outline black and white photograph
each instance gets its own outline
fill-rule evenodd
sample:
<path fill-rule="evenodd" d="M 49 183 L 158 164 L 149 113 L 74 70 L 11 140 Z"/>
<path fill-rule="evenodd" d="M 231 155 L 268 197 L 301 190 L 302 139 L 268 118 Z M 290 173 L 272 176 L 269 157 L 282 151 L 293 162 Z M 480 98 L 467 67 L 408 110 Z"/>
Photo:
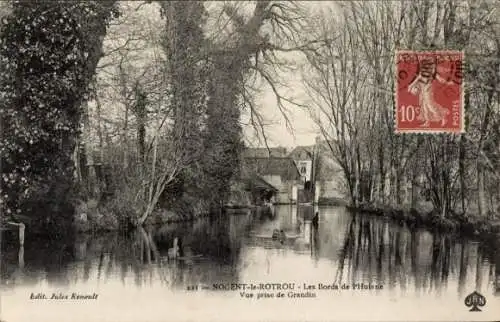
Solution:
<path fill-rule="evenodd" d="M 303 1 L 7 0 L 0 1 L 0 322 L 37 322 L 304 321 L 486 321 L 500 318 L 500 0 Z"/>

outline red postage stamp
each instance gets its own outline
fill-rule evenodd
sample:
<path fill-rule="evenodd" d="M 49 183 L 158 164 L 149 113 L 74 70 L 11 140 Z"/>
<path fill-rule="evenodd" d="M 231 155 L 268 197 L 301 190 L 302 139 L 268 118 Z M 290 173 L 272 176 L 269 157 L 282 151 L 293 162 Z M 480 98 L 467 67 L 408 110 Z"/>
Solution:
<path fill-rule="evenodd" d="M 395 133 L 464 133 L 464 119 L 463 100 L 464 88 L 462 71 L 464 55 L 462 51 L 437 51 L 433 52 L 400 51 L 396 52 L 396 59 L 395 118 Z"/>

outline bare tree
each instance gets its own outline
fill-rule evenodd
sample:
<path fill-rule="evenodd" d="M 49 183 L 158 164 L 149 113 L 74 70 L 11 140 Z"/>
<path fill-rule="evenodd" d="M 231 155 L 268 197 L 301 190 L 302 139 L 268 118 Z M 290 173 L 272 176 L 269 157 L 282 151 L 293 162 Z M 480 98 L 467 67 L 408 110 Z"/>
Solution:
<path fill-rule="evenodd" d="M 495 131 L 499 113 L 495 110 L 498 98 L 494 83 L 498 83 L 498 37 L 497 16 L 488 2 L 473 3 L 449 1 L 445 2 L 392 2 L 376 3 L 351 1 L 338 4 L 336 13 L 341 12 L 340 19 L 319 19 L 315 30 L 336 35 L 340 38 L 308 56 L 308 67 L 311 72 L 304 75 L 311 99 L 317 108 L 317 123 L 325 138 L 331 141 L 334 154 L 343 168 L 354 204 L 360 201 L 398 207 L 406 198 L 412 208 L 425 195 L 432 203 L 436 212 L 445 217 L 459 209 L 466 212 L 466 205 L 475 203 L 469 192 L 477 191 L 479 214 L 483 216 L 493 207 L 496 192 L 489 188 L 497 179 L 495 168 L 498 147 L 492 148 L 495 144 L 486 144 L 484 140 L 495 136 L 485 134 Z M 416 50 L 459 49 L 465 48 L 467 60 L 466 74 L 483 80 L 481 86 L 474 81 L 467 85 L 465 97 L 466 122 L 469 127 L 467 133 L 460 136 L 447 135 L 429 136 L 395 135 L 393 118 L 394 104 L 393 98 L 394 70 L 393 52 L 399 48 L 407 48 Z M 485 182 L 485 170 L 494 177 Z M 364 189 L 358 178 L 363 178 L 368 188 Z M 364 195 L 363 190 L 370 190 L 369 197 L 357 197 Z M 326 12 L 322 17 L 333 16 L 333 12 Z M 348 64 L 354 61 L 358 71 Z"/>

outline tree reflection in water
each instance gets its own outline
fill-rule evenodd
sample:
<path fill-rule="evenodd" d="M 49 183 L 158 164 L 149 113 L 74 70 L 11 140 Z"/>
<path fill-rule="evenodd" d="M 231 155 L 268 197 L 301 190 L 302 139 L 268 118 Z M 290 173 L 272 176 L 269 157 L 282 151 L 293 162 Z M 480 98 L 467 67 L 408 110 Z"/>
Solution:
<path fill-rule="evenodd" d="M 26 240 L 24 249 L 20 250 L 15 246 L 15 239 L 5 235 L 2 245 L 2 285 L 13 287 L 19 284 L 35 284 L 43 280 L 52 285 L 67 285 L 80 282 L 87 283 L 93 278 L 102 281 L 119 277 L 123 284 L 132 282 L 138 286 L 153 283 L 160 283 L 182 289 L 186 283 L 209 283 L 214 280 L 234 280 L 238 278 L 235 268 L 241 246 L 241 236 L 249 219 L 241 217 L 241 222 L 232 216 L 207 220 L 201 220 L 191 223 L 177 224 L 155 229 L 151 227 L 139 229 L 127 235 L 116 233 L 101 235 L 79 235 L 74 239 L 54 242 L 49 240 Z M 177 236 L 180 248 L 178 259 L 169 259 L 167 253 Z M 25 264 L 19 260 L 23 254 Z"/>
<path fill-rule="evenodd" d="M 343 239 L 338 248 L 338 263 L 335 282 L 339 284 L 344 283 L 381 283 L 392 289 L 399 287 L 404 293 L 409 286 L 419 293 L 426 293 L 431 292 L 438 294 L 447 288 L 450 275 L 457 279 L 459 296 L 463 296 L 471 289 L 465 289 L 465 284 L 467 279 L 475 281 L 474 286 L 479 291 L 485 288 L 488 283 L 492 284 L 499 279 L 499 256 L 489 248 L 477 242 L 466 240 L 457 236 L 436 233 L 432 234 L 427 231 L 415 229 L 411 230 L 401 225 L 370 216 L 353 214 L 341 235 Z M 485 284 L 484 271 L 488 271 L 489 279 Z M 334 233 L 326 231 L 319 229 L 319 233 Z M 330 254 L 322 254 L 328 258 Z"/>
<path fill-rule="evenodd" d="M 263 219 L 258 215 L 247 214 L 207 218 L 190 223 L 174 224 L 158 228 L 146 227 L 129 234 L 81 235 L 72 240 L 54 242 L 49 240 L 33 239 L 28 234 L 22 251 L 17 247 L 16 236 L 5 235 L 2 242 L 1 279 L 3 287 L 16 287 L 20 285 L 34 285 L 43 282 L 56 286 L 64 285 L 101 283 L 112 280 L 125 285 L 145 286 L 153 283 L 175 289 L 185 289 L 186 285 L 238 282 L 244 271 L 251 270 L 255 276 L 270 275 L 269 268 L 285 258 L 293 258 L 303 264 L 312 263 L 311 270 L 319 269 L 325 262 L 333 273 L 336 283 L 362 283 L 383 284 L 386 289 L 416 294 L 440 293 L 453 284 L 459 296 L 463 297 L 474 288 L 480 292 L 485 292 L 488 285 L 495 285 L 496 294 L 500 295 L 500 256 L 494 247 L 451 235 L 440 234 L 418 229 L 410 229 L 381 218 L 349 213 L 345 208 L 320 208 L 319 226 L 311 226 L 309 237 L 304 235 L 308 230 L 302 213 L 290 206 L 285 206 L 276 210 L 276 217 Z M 290 235 L 299 233 L 300 238 L 278 245 L 269 240 L 277 251 L 265 242 L 250 237 L 250 231 L 265 235 L 276 228 L 283 229 Z M 255 259 L 242 257 L 259 254 L 267 256 L 261 267 L 255 266 Z M 176 237 L 179 249 L 177 258 L 169 258 L 169 249 L 173 248 Z"/>

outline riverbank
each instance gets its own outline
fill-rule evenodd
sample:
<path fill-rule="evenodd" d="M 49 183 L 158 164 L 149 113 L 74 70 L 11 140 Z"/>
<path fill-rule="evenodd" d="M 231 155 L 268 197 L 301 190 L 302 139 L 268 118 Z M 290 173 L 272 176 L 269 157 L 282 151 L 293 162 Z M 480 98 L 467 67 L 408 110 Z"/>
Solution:
<path fill-rule="evenodd" d="M 345 199 L 337 197 L 321 197 L 319 198 L 318 199 L 318 206 L 348 206 L 349 203 Z"/>
<path fill-rule="evenodd" d="M 93 199 L 79 202 L 75 208 L 73 223 L 73 228 L 78 232 L 107 232 L 121 230 L 126 230 L 135 227 L 134 222 L 137 220 L 139 212 L 129 207 L 125 207 L 114 202 L 99 202 Z M 210 215 L 210 208 L 208 203 L 198 200 L 187 200 L 191 198 L 187 198 L 178 201 L 167 208 L 159 208 L 153 211 L 149 217 L 145 220 L 144 225 L 149 226 L 161 225 L 182 222 L 191 221 Z"/>
<path fill-rule="evenodd" d="M 433 231 L 446 232 L 470 236 L 478 239 L 487 240 L 498 239 L 500 235 L 500 219 L 498 215 L 493 218 L 481 218 L 476 215 L 466 214 L 460 214 L 452 213 L 447 218 L 443 218 L 434 211 L 419 211 L 416 209 L 399 209 L 366 204 L 355 207 L 351 206 L 346 207 L 352 211 L 390 219 L 401 224 L 405 224 L 410 228 L 426 228 Z"/>

